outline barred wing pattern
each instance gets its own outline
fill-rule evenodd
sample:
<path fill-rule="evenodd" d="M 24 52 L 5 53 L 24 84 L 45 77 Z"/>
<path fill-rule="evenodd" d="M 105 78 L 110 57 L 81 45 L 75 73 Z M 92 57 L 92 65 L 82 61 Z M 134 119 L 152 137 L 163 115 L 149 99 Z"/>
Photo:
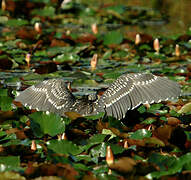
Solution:
<path fill-rule="evenodd" d="M 128 110 L 133 109 L 140 105 L 141 104 L 148 103 L 150 104 L 155 102 L 158 103 L 162 101 L 164 101 L 176 98 L 180 95 L 180 88 L 178 84 L 166 78 L 144 73 L 143 74 L 139 73 L 135 74 L 127 74 L 120 76 L 117 80 L 113 82 L 109 88 L 103 94 L 98 102 L 98 111 L 106 111 L 107 115 L 112 116 L 113 116 L 118 119 L 120 119 L 124 118 Z"/>
<path fill-rule="evenodd" d="M 20 95 L 16 97 L 15 101 L 20 101 L 23 105 L 28 106 L 33 109 L 36 109 L 42 111 L 48 111 L 57 113 L 64 117 L 64 112 L 74 111 L 79 113 L 83 115 L 91 115 L 96 114 L 100 112 L 106 112 L 108 116 L 113 116 L 118 119 L 124 118 L 128 110 L 136 108 L 139 104 L 159 102 L 176 98 L 180 95 L 180 88 L 178 84 L 166 78 L 153 75 L 153 74 L 138 73 L 136 74 L 125 74 L 121 76 L 115 81 L 109 87 L 100 98 L 99 100 L 91 101 L 84 98 L 80 99 L 76 99 L 68 89 L 64 81 L 59 79 L 46 80 L 36 85 L 30 87 L 23 91 Z"/>
<path fill-rule="evenodd" d="M 15 101 L 17 101 L 21 102 L 24 106 L 28 106 L 33 109 L 36 109 L 40 111 L 48 111 L 57 113 L 63 116 L 64 116 L 64 112 L 70 111 L 70 107 L 76 102 L 75 98 L 72 94 L 68 89 L 64 81 L 59 79 L 52 79 L 50 80 L 46 80 L 36 85 L 34 85 L 30 87 L 23 91 L 20 95 L 16 97 Z"/>

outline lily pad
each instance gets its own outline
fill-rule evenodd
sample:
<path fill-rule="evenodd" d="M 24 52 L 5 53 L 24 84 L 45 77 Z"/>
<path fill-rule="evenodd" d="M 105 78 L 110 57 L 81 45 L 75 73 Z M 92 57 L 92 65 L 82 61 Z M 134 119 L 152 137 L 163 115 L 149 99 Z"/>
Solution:
<path fill-rule="evenodd" d="M 40 138 L 41 137 L 46 134 L 49 134 L 50 136 L 54 136 L 58 134 L 64 133 L 65 131 L 65 123 L 63 119 L 59 115 L 51 113 L 49 114 L 47 114 L 43 112 L 35 112 L 29 116 L 31 119 L 31 127 L 35 136 Z"/>
<path fill-rule="evenodd" d="M 75 155 L 80 154 L 83 150 L 83 149 L 69 141 L 65 140 L 52 140 L 47 143 L 48 145 L 48 149 L 50 149 L 57 153 L 62 154 L 71 155 Z"/>
<path fill-rule="evenodd" d="M 121 33 L 117 31 L 112 31 L 110 32 L 104 35 L 106 36 L 103 37 L 104 43 L 104 45 L 119 44 L 123 41 L 123 37 L 122 33 Z"/>
<path fill-rule="evenodd" d="M 145 129 L 140 129 L 132 133 L 130 133 L 130 139 L 140 140 L 140 139 L 152 137 L 150 136 L 152 135 L 151 131 L 149 131 Z"/>
<path fill-rule="evenodd" d="M 13 99 L 12 98 L 8 96 L 8 90 L 6 89 L 0 89 L 0 107 L 2 111 L 7 111 L 12 110 L 12 103 Z"/>
<path fill-rule="evenodd" d="M 187 113 L 191 113 L 191 102 L 188 103 L 181 107 L 181 109 L 177 112 L 181 114 Z"/>
<path fill-rule="evenodd" d="M 18 156 L 0 156 L 0 172 L 9 171 L 13 171 L 11 170 L 18 171 L 22 169 L 20 166 L 20 157 Z"/>

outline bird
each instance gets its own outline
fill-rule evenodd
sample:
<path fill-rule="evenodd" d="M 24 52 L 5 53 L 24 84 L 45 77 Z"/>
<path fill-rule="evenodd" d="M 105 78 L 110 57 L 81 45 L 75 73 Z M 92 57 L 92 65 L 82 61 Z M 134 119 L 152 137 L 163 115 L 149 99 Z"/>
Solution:
<path fill-rule="evenodd" d="M 118 77 L 105 91 L 99 98 L 95 98 L 95 96 L 91 95 L 86 98 L 76 98 L 68 88 L 66 83 L 61 79 L 51 79 L 45 80 L 35 85 L 29 87 L 23 91 L 16 97 L 15 101 L 21 102 L 24 106 L 28 106 L 29 108 L 38 110 L 39 111 L 44 111 L 56 113 L 62 116 L 66 116 L 65 113 L 68 112 L 76 112 L 84 116 L 94 115 L 103 112 L 108 116 L 112 116 L 119 120 L 124 119 L 126 115 L 128 110 L 132 110 L 142 104 L 148 104 L 157 103 L 169 100 L 176 99 L 180 96 L 181 92 L 180 85 L 176 82 L 169 79 L 165 77 L 157 76 L 151 73 L 127 73 Z"/>

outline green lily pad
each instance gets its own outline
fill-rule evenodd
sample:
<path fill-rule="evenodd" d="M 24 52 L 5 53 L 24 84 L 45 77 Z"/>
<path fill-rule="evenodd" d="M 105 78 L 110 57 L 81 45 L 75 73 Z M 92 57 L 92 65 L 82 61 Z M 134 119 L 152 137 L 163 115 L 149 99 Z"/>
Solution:
<path fill-rule="evenodd" d="M 153 118 L 148 118 L 146 119 L 145 120 L 140 123 L 142 124 L 151 124 L 157 120 Z"/>
<path fill-rule="evenodd" d="M 140 129 L 132 133 L 128 133 L 130 134 L 130 139 L 141 140 L 139 139 L 147 138 L 151 137 L 152 134 L 151 131 L 149 131 L 145 129 Z"/>
<path fill-rule="evenodd" d="M 49 7 L 45 7 L 42 9 L 34 9 L 32 12 L 32 14 L 37 15 L 43 16 L 52 17 L 55 15 L 55 8 L 50 6 Z"/>
<path fill-rule="evenodd" d="M 143 105 L 141 105 L 137 110 L 140 112 L 138 113 L 142 113 L 146 112 L 146 107 Z"/>
<path fill-rule="evenodd" d="M 35 136 L 40 138 L 44 135 L 47 134 L 51 136 L 56 136 L 54 135 L 60 134 L 65 132 L 65 123 L 61 117 L 59 115 L 51 113 L 49 114 L 44 113 L 46 112 L 35 112 L 29 116 L 31 120 L 31 127 Z"/>
<path fill-rule="evenodd" d="M 190 168 L 191 160 L 191 153 L 188 153 L 178 158 L 179 157 L 165 155 L 161 155 L 157 153 L 154 153 L 149 157 L 148 162 L 153 163 L 158 165 L 160 169 L 159 171 L 155 171 L 148 174 L 146 177 L 150 179 L 157 178 L 159 178 L 166 175 L 170 175 L 175 174 L 182 171 L 182 169 L 189 170 L 191 170 Z"/>
<path fill-rule="evenodd" d="M 123 5 L 114 5 L 116 6 L 111 6 L 105 9 L 107 10 L 111 10 L 116 12 L 120 14 L 121 14 L 125 12 L 125 6 Z"/>
<path fill-rule="evenodd" d="M 7 111 L 12 110 L 12 103 L 13 99 L 12 98 L 8 96 L 8 90 L 6 89 L 0 89 L 0 107 L 2 111 Z"/>
<path fill-rule="evenodd" d="M 81 58 L 79 56 L 75 54 L 70 53 L 68 54 L 63 54 L 59 55 L 53 59 L 55 61 L 61 63 L 66 61 L 70 61 L 75 62 L 79 60 Z"/>
<path fill-rule="evenodd" d="M 84 150 L 87 150 L 91 147 L 97 144 L 99 144 L 105 141 L 103 140 L 105 139 L 107 135 L 105 134 L 96 134 L 90 138 L 87 142 L 87 145 L 84 146 Z"/>
<path fill-rule="evenodd" d="M 7 25 L 12 27 L 15 26 L 23 26 L 28 24 L 28 21 L 23 19 L 9 19 L 6 23 Z"/>
<path fill-rule="evenodd" d="M 105 157 L 106 155 L 106 150 L 107 146 L 110 146 L 112 150 L 113 154 L 117 154 L 122 153 L 125 149 L 122 147 L 118 145 L 109 143 L 102 142 L 102 143 L 91 149 L 91 153 L 93 157 Z"/>
<path fill-rule="evenodd" d="M 13 171 L 11 170 L 17 171 L 22 169 L 20 166 L 20 157 L 18 156 L 0 156 L 0 172 L 9 171 Z"/>
<path fill-rule="evenodd" d="M 103 117 L 105 113 L 103 112 L 100 113 L 96 115 L 88 116 L 84 117 L 87 118 L 89 120 L 97 120 L 101 118 L 103 118 Z"/>
<path fill-rule="evenodd" d="M 71 155 L 75 155 L 80 154 L 83 150 L 83 149 L 69 141 L 65 140 L 51 140 L 47 142 L 48 146 L 48 149 L 50 149 L 55 152 L 61 154 Z"/>
<path fill-rule="evenodd" d="M 123 41 L 123 37 L 122 33 L 121 33 L 117 31 L 112 31 L 110 32 L 104 35 L 106 36 L 103 37 L 104 43 L 103 41 L 104 45 L 119 44 Z"/>

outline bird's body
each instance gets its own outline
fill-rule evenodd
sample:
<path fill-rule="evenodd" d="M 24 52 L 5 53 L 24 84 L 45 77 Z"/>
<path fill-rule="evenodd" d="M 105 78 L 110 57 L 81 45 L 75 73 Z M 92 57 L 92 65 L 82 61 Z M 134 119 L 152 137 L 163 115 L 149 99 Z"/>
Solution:
<path fill-rule="evenodd" d="M 65 116 L 65 112 L 69 112 L 73 111 L 85 116 L 90 115 L 96 114 L 100 112 L 106 112 L 108 116 L 113 116 L 118 119 L 124 118 L 128 110 L 133 109 L 142 104 L 148 103 L 150 104 L 155 102 L 157 103 L 168 100 L 176 98 L 179 96 L 181 91 L 179 85 L 175 82 L 163 77 L 156 76 L 152 74 L 140 73 L 133 74 L 126 74 L 122 75 L 115 81 L 114 81 L 99 99 L 91 100 L 85 99 L 77 99 L 69 90 L 66 85 L 64 81 L 60 79 L 54 79 L 46 80 L 36 85 L 30 87 L 23 91 L 20 95 L 16 97 L 15 101 L 19 101 L 24 105 L 41 111 L 45 111 L 54 112 L 60 114 L 61 116 Z"/>

